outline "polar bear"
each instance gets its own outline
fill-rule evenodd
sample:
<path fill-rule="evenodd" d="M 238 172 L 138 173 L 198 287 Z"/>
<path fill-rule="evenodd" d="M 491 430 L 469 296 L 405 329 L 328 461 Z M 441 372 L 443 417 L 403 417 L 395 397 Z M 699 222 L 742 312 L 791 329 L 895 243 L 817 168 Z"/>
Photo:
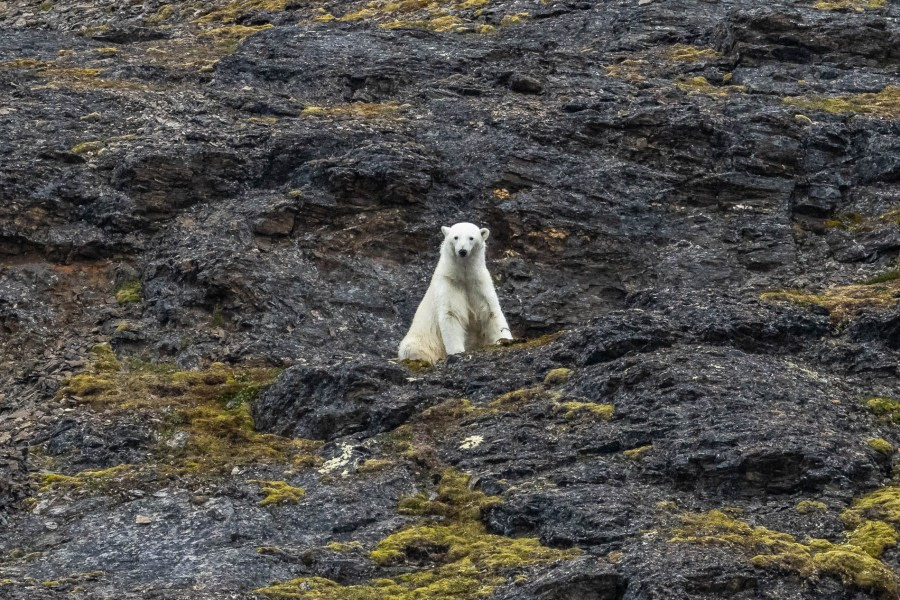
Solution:
<path fill-rule="evenodd" d="M 433 363 L 450 355 L 496 343 L 503 339 L 513 339 L 500 305 L 496 292 L 485 262 L 485 244 L 490 232 L 471 223 L 458 223 L 450 227 L 441 227 L 444 237 L 439 260 L 428 289 L 415 314 L 409 331 L 399 345 L 398 354 L 400 359 L 418 359 Z"/>

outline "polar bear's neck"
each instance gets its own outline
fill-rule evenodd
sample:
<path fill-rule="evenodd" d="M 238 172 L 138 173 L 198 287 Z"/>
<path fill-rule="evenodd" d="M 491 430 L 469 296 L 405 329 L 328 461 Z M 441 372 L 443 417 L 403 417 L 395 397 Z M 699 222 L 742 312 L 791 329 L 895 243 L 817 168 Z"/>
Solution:
<path fill-rule="evenodd" d="M 486 269 L 484 246 L 481 245 L 474 247 L 470 255 L 465 258 L 457 257 L 453 248 L 445 244 L 442 248 L 437 270 L 436 272 L 440 273 L 444 276 L 454 280 L 463 281 L 473 279 L 481 275 Z"/>

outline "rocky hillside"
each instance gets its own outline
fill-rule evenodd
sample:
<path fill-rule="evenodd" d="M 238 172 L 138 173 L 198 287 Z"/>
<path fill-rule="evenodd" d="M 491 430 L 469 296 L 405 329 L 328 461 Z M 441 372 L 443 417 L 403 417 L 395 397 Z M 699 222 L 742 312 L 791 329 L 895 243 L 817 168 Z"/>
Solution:
<path fill-rule="evenodd" d="M 900 414 L 900 5 L 884 0 L 614 0 L 324 0 L 144 1 L 0 0 L 0 598 L 559 600 L 897 598 L 900 585 L 900 480 L 895 479 Z M 428 366 L 391 360 L 437 260 L 441 227 L 464 219 L 491 228 L 488 262 L 517 342 Z"/>

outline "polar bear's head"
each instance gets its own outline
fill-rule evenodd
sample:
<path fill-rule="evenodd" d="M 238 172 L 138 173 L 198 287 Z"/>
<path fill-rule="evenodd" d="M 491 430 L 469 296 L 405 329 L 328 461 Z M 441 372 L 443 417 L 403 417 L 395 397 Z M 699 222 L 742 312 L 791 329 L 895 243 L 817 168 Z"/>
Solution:
<path fill-rule="evenodd" d="M 442 230 L 444 237 L 443 249 L 456 258 L 462 259 L 479 254 L 483 254 L 484 243 L 488 238 L 490 231 L 486 228 L 479 229 L 476 225 L 469 223 L 458 223 L 450 227 L 442 226 Z"/>

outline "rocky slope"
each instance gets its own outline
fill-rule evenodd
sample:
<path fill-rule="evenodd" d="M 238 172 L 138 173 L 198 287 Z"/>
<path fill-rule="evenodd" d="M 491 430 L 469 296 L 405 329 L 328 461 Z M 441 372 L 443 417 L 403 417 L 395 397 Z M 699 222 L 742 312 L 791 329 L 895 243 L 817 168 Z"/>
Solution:
<path fill-rule="evenodd" d="M 746 1 L 417 0 L 360 2 L 269 0 L 193 3 L 0 0 L 0 596 L 12 598 L 477 598 L 511 599 L 888 598 L 898 597 L 900 490 L 894 477 L 900 417 L 900 6 L 880 0 Z M 441 227 L 462 219 L 491 227 L 488 263 L 518 343 L 428 366 L 391 361 L 435 264 Z"/>

